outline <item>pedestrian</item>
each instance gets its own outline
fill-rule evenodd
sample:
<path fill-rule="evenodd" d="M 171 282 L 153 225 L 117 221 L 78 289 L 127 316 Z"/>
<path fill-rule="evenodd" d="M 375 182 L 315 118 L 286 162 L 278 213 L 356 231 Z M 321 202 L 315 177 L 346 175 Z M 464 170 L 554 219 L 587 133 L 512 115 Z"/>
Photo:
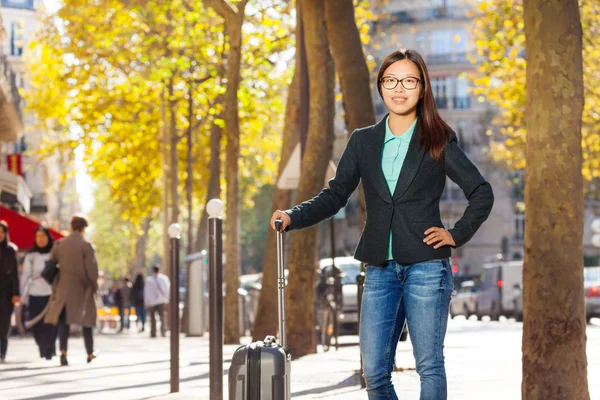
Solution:
<path fill-rule="evenodd" d="M 56 347 L 55 345 L 57 333 L 56 327 L 43 321 L 43 314 L 46 310 L 52 291 L 52 287 L 41 275 L 46 263 L 49 259 L 54 242 L 48 230 L 45 227 L 41 226 L 35 230 L 34 247 L 25 254 L 23 265 L 23 270 L 21 278 L 21 286 L 22 302 L 28 305 L 30 323 L 37 319 L 32 328 L 36 344 L 38 345 L 40 357 L 49 360 L 56 355 Z"/>
<path fill-rule="evenodd" d="M 146 279 L 144 290 L 144 300 L 145 306 L 150 315 L 151 329 L 150 336 L 154 338 L 156 335 L 156 315 L 157 313 L 161 324 L 161 335 L 166 337 L 166 322 L 164 318 L 164 310 L 165 306 L 169 301 L 170 281 L 166 275 L 159 273 L 160 269 L 160 265 L 154 265 L 152 268 L 152 275 Z"/>
<path fill-rule="evenodd" d="M 4 221 L 0 219 L 0 363 L 4 363 L 6 357 L 8 345 L 8 339 L 11 329 L 11 318 L 14 306 L 20 302 L 17 260 L 17 249 L 15 245 L 9 241 L 9 229 L 8 224 Z"/>
<path fill-rule="evenodd" d="M 420 400 L 443 400 L 447 398 L 447 387 L 443 349 L 453 283 L 449 259 L 452 248 L 460 247 L 469 241 L 489 215 L 494 199 L 492 189 L 458 145 L 456 135 L 438 114 L 426 66 L 421 56 L 416 51 L 401 49 L 386 57 L 378 71 L 377 88 L 389 112 L 377 125 L 355 130 L 349 139 L 338 166 L 335 176 L 317 196 L 289 210 L 276 210 L 271 219 L 271 226 L 275 230 L 274 219 L 282 219 L 284 229 L 290 230 L 307 228 L 335 215 L 347 202 L 361 180 L 364 188 L 367 216 L 362 236 L 355 251 L 355 258 L 367 264 L 359 333 L 364 375 L 369 399 L 397 399 L 391 379 L 398 339 L 406 319 L 421 384 Z M 468 201 L 464 215 L 449 229 L 445 229 L 440 217 L 439 203 L 446 184 L 446 176 L 459 185 Z"/>
<path fill-rule="evenodd" d="M 96 323 L 96 307 L 94 297 L 98 289 L 98 268 L 94 248 L 84 237 L 88 223 L 85 217 L 78 215 L 74 215 L 71 220 L 71 232 L 69 236 L 58 241 L 51 252 L 50 258 L 58 263 L 59 273 L 53 284 L 53 293 L 50 300 L 50 305 L 44 321 L 58 326 L 59 346 L 61 355 L 60 362 L 61 366 L 68 365 L 67 355 L 70 324 L 76 324 L 81 326 L 87 355 L 86 359 L 88 363 L 98 356 L 94 349 L 92 330 Z"/>
<path fill-rule="evenodd" d="M 117 308 L 120 316 L 123 309 L 123 296 L 119 281 L 115 280 L 111 289 L 109 296 L 111 300 L 111 307 Z M 121 318 L 120 322 L 120 326 L 118 332 L 122 332 L 123 328 L 123 321 Z"/>
<path fill-rule="evenodd" d="M 122 301 L 122 305 L 120 309 L 120 317 L 121 323 L 120 332 L 125 328 L 129 330 L 130 326 L 131 299 L 132 285 L 128 277 L 124 277 L 121 287 Z"/>
<path fill-rule="evenodd" d="M 137 275 L 133 284 L 131 292 L 131 303 L 135 310 L 137 318 L 136 324 L 139 332 L 145 332 L 146 310 L 144 304 L 144 270 L 142 269 Z"/>

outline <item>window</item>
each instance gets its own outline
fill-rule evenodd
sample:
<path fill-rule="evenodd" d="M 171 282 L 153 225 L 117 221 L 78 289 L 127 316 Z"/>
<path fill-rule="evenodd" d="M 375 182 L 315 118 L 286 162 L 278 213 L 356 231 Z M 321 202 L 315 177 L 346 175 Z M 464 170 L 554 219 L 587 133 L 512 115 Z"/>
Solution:
<path fill-rule="evenodd" d="M 463 201 L 466 199 L 461 189 L 456 183 L 449 179 L 447 179 L 445 188 L 441 198 L 442 201 Z"/>
<path fill-rule="evenodd" d="M 23 48 L 23 38 L 24 40 L 23 29 L 24 24 L 21 20 L 20 22 L 13 22 L 11 25 L 11 40 L 10 45 L 11 47 L 10 54 L 14 56 L 21 56 Z"/>
<path fill-rule="evenodd" d="M 454 109 L 470 109 L 470 104 L 468 90 L 468 80 L 466 76 L 461 75 L 456 78 L 456 86 L 454 100 Z"/>
<path fill-rule="evenodd" d="M 474 122 L 467 120 L 458 120 L 457 124 L 455 132 L 456 132 L 458 139 L 458 143 L 465 153 L 469 154 L 471 150 L 472 140 L 471 136 L 469 134 L 469 126 Z"/>
<path fill-rule="evenodd" d="M 34 10 L 34 0 L 1 0 L 1 6 L 4 7 L 23 9 Z"/>
<path fill-rule="evenodd" d="M 416 39 L 416 50 L 420 53 L 424 55 L 427 47 L 426 44 L 427 36 L 427 32 L 421 31 L 420 30 L 417 34 Z"/>
<path fill-rule="evenodd" d="M 448 108 L 448 100 L 451 96 L 452 77 L 437 77 L 431 78 L 431 86 L 436 103 L 436 106 L 441 109 L 445 109 Z"/>
<path fill-rule="evenodd" d="M 524 212 L 521 211 L 517 209 L 515 211 L 515 233 L 514 237 L 515 241 L 523 241 L 524 239 L 525 217 Z"/>
<path fill-rule="evenodd" d="M 456 53 L 465 53 L 467 50 L 468 41 L 466 29 L 459 29 L 454 31 L 453 40 L 454 44 L 453 49 Z"/>
<path fill-rule="evenodd" d="M 451 30 L 434 30 L 431 32 L 432 48 L 432 54 L 438 54 L 436 55 L 444 54 L 448 54 L 452 52 L 453 44 L 453 36 L 454 32 Z"/>
<path fill-rule="evenodd" d="M 445 29 L 443 30 L 432 30 L 430 33 L 430 39 L 431 43 L 430 47 L 431 51 L 428 55 L 427 61 L 434 64 L 458 62 L 467 62 L 466 53 L 468 49 L 468 42 L 467 31 L 464 29 Z"/>

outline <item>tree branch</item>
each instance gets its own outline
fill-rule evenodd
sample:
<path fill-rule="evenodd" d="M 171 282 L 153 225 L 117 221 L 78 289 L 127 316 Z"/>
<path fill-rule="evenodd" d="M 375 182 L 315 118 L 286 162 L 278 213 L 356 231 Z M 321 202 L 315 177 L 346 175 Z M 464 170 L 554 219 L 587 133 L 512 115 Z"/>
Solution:
<path fill-rule="evenodd" d="M 211 8 L 218 14 L 226 21 L 231 21 L 237 16 L 238 10 L 236 6 L 231 3 L 227 0 L 202 0 L 206 6 Z"/>

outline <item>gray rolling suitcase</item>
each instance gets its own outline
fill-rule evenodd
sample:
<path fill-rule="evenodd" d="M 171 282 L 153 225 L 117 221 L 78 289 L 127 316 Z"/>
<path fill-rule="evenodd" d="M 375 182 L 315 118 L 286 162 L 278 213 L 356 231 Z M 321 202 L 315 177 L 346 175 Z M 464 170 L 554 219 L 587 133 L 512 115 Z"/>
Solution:
<path fill-rule="evenodd" d="M 228 375 L 229 391 L 229 400 L 291 400 L 290 374 L 291 370 L 291 353 L 287 345 L 285 327 L 285 284 L 283 252 L 283 234 L 281 230 L 281 220 L 275 221 L 277 232 L 278 293 L 279 336 L 280 335 L 278 343 L 273 336 L 267 336 L 264 341 L 258 341 L 238 348 L 234 353 Z"/>

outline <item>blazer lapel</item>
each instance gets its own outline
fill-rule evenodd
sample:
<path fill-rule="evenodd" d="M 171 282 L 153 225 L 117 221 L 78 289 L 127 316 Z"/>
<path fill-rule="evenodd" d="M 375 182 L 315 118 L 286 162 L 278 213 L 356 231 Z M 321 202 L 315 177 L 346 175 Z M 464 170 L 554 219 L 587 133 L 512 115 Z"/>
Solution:
<path fill-rule="evenodd" d="M 419 120 L 416 126 L 410 142 L 408 151 L 399 176 L 393 196 L 394 201 L 402 197 L 413 181 L 415 177 L 423 158 L 425 151 L 420 145 L 421 124 Z M 380 156 L 380 163 L 381 161 L 381 154 Z"/>
<path fill-rule="evenodd" d="M 381 198 L 391 203 L 392 198 L 384 176 L 381 163 L 382 163 L 383 144 L 385 136 L 386 129 L 385 125 L 387 120 L 387 114 L 383 119 L 374 126 L 372 132 L 373 136 L 372 140 L 369 140 L 367 145 L 368 147 L 367 151 L 368 157 L 373 162 L 368 162 L 369 168 L 369 174 L 373 180 L 373 185 Z"/>

